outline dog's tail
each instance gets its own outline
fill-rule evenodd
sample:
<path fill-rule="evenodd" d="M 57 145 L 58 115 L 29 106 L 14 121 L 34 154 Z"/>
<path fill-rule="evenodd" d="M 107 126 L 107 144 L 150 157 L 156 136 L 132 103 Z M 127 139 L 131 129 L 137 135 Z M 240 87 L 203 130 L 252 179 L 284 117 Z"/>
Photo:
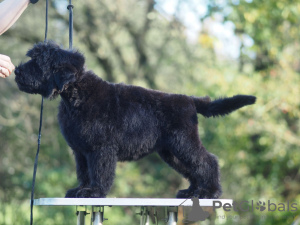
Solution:
<path fill-rule="evenodd" d="M 209 97 L 200 98 L 194 97 L 193 98 L 196 107 L 197 113 L 199 113 L 206 117 L 209 117 L 224 116 L 244 106 L 254 104 L 256 100 L 256 96 L 244 95 L 238 95 L 228 98 L 220 98 L 213 101 L 211 101 Z"/>

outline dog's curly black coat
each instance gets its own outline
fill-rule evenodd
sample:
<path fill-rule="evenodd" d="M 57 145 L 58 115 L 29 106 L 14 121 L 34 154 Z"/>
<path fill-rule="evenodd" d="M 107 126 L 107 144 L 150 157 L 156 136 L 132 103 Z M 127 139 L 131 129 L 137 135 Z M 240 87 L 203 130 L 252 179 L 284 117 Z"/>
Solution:
<path fill-rule="evenodd" d="M 229 98 L 223 98 L 213 101 L 208 97 L 197 97 L 175 94 L 171 94 L 129 85 L 108 83 L 97 76 L 91 71 L 85 70 L 84 65 L 85 60 L 83 55 L 77 51 L 61 49 L 55 42 L 37 43 L 27 54 L 32 60 L 18 66 L 15 71 L 17 84 L 20 90 L 33 94 L 40 94 L 47 98 L 53 98 L 60 94 L 61 98 L 58 116 L 61 131 L 67 142 L 74 152 L 77 167 L 78 187 L 67 191 L 66 197 L 106 197 L 113 183 L 117 161 L 137 160 L 156 151 L 165 162 L 190 181 L 190 188 L 178 191 L 177 198 L 219 198 L 222 192 L 217 158 L 206 150 L 199 139 L 197 113 L 201 114 L 206 117 L 223 116 L 246 105 L 253 104 L 256 98 L 252 96 L 239 95 Z"/>

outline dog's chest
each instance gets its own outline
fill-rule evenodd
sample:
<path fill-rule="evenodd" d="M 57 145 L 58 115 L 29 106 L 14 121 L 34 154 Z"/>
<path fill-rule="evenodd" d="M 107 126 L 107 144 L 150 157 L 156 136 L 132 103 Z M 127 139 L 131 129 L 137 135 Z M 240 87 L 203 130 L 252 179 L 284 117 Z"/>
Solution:
<path fill-rule="evenodd" d="M 72 106 L 68 105 L 62 100 L 59 107 L 58 119 L 61 131 L 64 137 L 69 145 L 73 150 L 78 151 L 84 152 L 97 150 L 105 144 L 103 143 L 108 144 L 114 140 L 111 138 L 112 128 L 112 117 L 108 118 L 110 114 L 105 107 L 103 107 L 101 103 L 97 102 L 93 102 L 93 105 L 81 105 L 80 107 Z"/>
<path fill-rule="evenodd" d="M 76 151 L 86 151 L 86 150 L 91 148 L 92 143 L 90 143 L 90 137 L 92 134 L 89 127 L 90 127 L 88 120 L 88 115 L 86 115 L 85 110 L 80 111 L 73 108 L 67 108 L 63 102 L 61 102 L 59 108 L 58 119 L 61 131 L 64 137 L 71 148 Z"/>

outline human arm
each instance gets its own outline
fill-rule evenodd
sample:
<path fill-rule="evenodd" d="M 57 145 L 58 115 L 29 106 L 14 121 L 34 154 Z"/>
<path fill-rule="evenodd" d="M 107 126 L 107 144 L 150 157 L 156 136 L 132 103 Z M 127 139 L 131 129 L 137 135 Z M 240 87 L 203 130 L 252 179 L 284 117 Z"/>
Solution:
<path fill-rule="evenodd" d="M 0 3 L 0 35 L 3 33 L 13 25 L 27 7 L 30 2 L 30 0 L 4 0 L 4 1 Z"/>
<path fill-rule="evenodd" d="M 0 35 L 3 33 L 13 25 L 27 7 L 30 2 L 35 3 L 39 0 L 5 0 L 0 3 Z M 12 63 L 10 58 L 8 56 L 0 54 L 0 77 L 4 78 L 9 76 L 11 74 L 15 67 Z"/>
<path fill-rule="evenodd" d="M 5 0 L 0 3 L 0 35 L 3 33 L 13 25 L 27 7 L 30 2 L 34 4 L 39 1 L 37 0 Z M 4 78 L 9 76 L 15 68 L 15 67 L 12 63 L 10 58 L 8 56 L 0 54 L 0 77 Z"/>

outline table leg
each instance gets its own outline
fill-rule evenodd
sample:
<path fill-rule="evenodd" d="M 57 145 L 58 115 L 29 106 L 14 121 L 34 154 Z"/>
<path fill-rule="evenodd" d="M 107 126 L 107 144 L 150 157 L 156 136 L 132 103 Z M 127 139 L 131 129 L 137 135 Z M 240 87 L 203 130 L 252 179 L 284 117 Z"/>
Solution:
<path fill-rule="evenodd" d="M 104 216 L 104 206 L 100 206 L 100 207 L 93 206 L 92 209 L 92 225 L 103 225 L 103 222 L 108 219 L 105 219 Z"/>
<path fill-rule="evenodd" d="M 166 207 L 165 209 L 166 217 L 167 225 L 176 225 L 177 223 L 178 207 Z"/>
<path fill-rule="evenodd" d="M 85 206 L 78 206 L 77 208 L 76 206 L 77 216 L 77 225 L 85 225 L 85 217 L 87 213 L 87 207 Z"/>
<path fill-rule="evenodd" d="M 147 209 L 146 214 L 146 220 L 145 225 L 150 225 L 149 211 Z"/>
<path fill-rule="evenodd" d="M 140 219 L 140 225 L 150 225 L 150 218 L 149 214 L 150 214 L 148 207 L 142 206 L 140 212 L 136 214 L 139 214 L 141 216 Z"/>

